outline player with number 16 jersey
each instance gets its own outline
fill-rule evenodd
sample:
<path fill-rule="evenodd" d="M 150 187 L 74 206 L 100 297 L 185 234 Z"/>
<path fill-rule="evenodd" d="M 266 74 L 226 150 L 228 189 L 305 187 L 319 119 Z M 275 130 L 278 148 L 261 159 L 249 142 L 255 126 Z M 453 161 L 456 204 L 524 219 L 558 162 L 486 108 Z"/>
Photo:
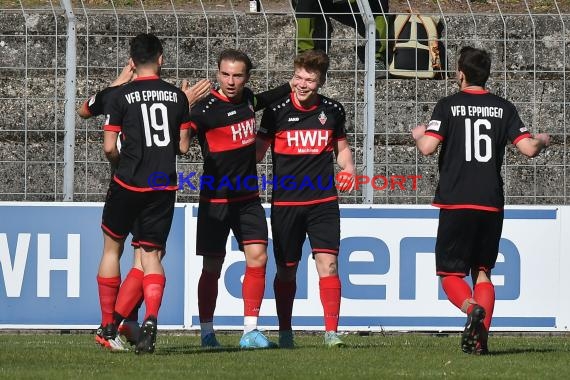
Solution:
<path fill-rule="evenodd" d="M 465 353 L 488 354 L 488 336 L 495 304 L 495 293 L 491 275 L 497 259 L 504 218 L 504 203 L 503 182 L 500 173 L 506 145 L 509 140 L 524 155 L 534 157 L 550 143 L 550 136 L 540 133 L 532 136 L 522 122 L 514 106 L 507 100 L 491 93 L 484 87 L 491 73 L 491 57 L 485 50 L 463 46 L 458 57 L 456 79 L 460 89 L 459 93 L 443 98 L 437 103 L 428 126 L 420 124 L 411 131 L 419 152 L 426 156 L 435 153 L 440 145 L 439 162 L 440 177 L 433 204 L 440 208 L 438 229 L 435 247 L 436 273 L 441 279 L 441 285 L 450 302 L 468 316 L 461 339 L 461 348 Z M 470 274 L 472 278 L 473 288 L 463 278 Z"/>
<path fill-rule="evenodd" d="M 442 148 L 439 157 L 440 180 L 434 198 L 434 206 L 442 208 L 467 208 L 494 211 L 502 209 L 504 204 L 503 183 L 500 172 L 507 141 L 511 141 L 515 145 L 522 139 L 530 137 L 530 134 L 520 118 L 513 104 L 485 89 L 467 89 L 444 98 L 436 104 L 425 134 L 436 138 L 442 142 Z"/>

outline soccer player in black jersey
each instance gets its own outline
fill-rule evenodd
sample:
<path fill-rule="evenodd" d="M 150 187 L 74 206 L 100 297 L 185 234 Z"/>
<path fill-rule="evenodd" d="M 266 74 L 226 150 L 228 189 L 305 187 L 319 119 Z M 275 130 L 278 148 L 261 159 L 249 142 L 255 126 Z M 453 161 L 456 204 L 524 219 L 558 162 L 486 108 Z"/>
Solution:
<path fill-rule="evenodd" d="M 143 279 L 144 275 L 141 262 L 141 252 L 136 225 L 132 232 L 133 238 L 131 244 L 134 248 L 134 255 L 133 266 L 121 284 L 120 288 L 111 287 L 105 284 L 101 284 L 103 288 L 99 295 L 108 298 L 109 306 L 105 301 L 100 302 L 102 306 L 106 305 L 105 310 L 102 310 L 102 320 L 109 321 L 114 318 L 119 334 L 124 336 L 129 343 L 134 345 L 138 340 L 139 333 L 138 312 L 143 300 Z M 128 61 L 117 78 L 106 88 L 87 99 L 77 110 L 79 116 L 86 119 L 108 113 L 108 108 L 111 101 L 113 92 L 125 84 L 136 78 L 136 74 L 132 60 Z M 191 106 L 209 93 L 210 81 L 206 79 L 202 79 L 190 87 L 187 80 L 183 80 L 181 88 L 186 95 Z M 122 342 L 116 340 L 110 341 L 103 337 L 103 324 L 97 329 L 96 342 L 108 348 L 113 350 L 120 346 Z M 106 294 L 105 289 L 115 293 L 115 300 L 114 312 L 110 308 L 110 302 L 114 297 L 103 296 Z M 118 149 L 120 152 L 120 134 L 117 141 Z M 163 256 L 164 252 L 159 255 Z"/>
<path fill-rule="evenodd" d="M 197 227 L 197 254 L 203 256 L 203 267 L 198 286 L 198 301 L 201 330 L 201 343 L 203 347 L 216 347 L 220 346 L 214 334 L 213 319 L 217 298 L 219 278 L 226 253 L 227 238 L 231 228 L 245 256 L 246 266 L 242 289 L 244 304 L 244 334 L 240 341 L 240 348 L 268 348 L 274 346 L 256 327 L 265 287 L 265 274 L 267 258 L 266 248 L 268 236 L 266 218 L 259 196 L 256 165 L 255 138 L 256 134 L 255 111 L 263 108 L 273 99 L 277 99 L 290 91 L 290 85 L 286 84 L 275 89 L 256 95 L 245 86 L 249 78 L 252 64 L 248 56 L 240 51 L 232 49 L 222 51 L 218 59 L 217 80 L 220 86 L 191 110 L 191 133 L 198 136 L 204 162 L 200 186 L 200 196 Z"/>
<path fill-rule="evenodd" d="M 542 149 L 550 144 L 550 136 L 543 133 L 531 135 L 521 120 L 513 104 L 485 89 L 485 84 L 490 74 L 491 60 L 487 51 L 465 46 L 460 52 L 457 68 L 457 81 L 461 91 L 438 101 L 428 125 L 419 125 L 411 131 L 418 149 L 424 155 L 434 154 L 440 144 L 439 163 L 440 178 L 432 205 L 440 208 L 439 224 L 436 243 L 436 270 L 448 299 L 457 307 L 467 314 L 467 321 L 461 340 L 461 348 L 465 353 L 488 354 L 487 340 L 495 301 L 494 287 L 491 281 L 491 271 L 497 259 L 499 243 L 502 231 L 504 202 L 503 181 L 500 173 L 506 145 L 509 141 L 523 154 L 529 157 L 537 156 Z M 473 291 L 464 279 L 470 272 L 473 280 Z"/>
<path fill-rule="evenodd" d="M 105 114 L 111 101 L 113 92 L 136 77 L 136 74 L 131 59 L 122 69 L 118 77 L 106 88 L 91 96 L 77 110 L 77 114 L 81 117 L 85 119 Z M 129 313 L 124 312 L 127 316 L 122 324 L 118 327 L 119 334 L 124 335 L 129 343 L 135 344 L 138 339 L 139 327 L 138 320 L 138 310 L 142 301 L 142 280 L 143 274 L 140 262 L 140 248 L 138 248 L 136 241 L 132 242 L 135 247 L 133 267 L 123 282 L 123 289 L 131 288 L 131 283 L 135 280 L 139 285 L 135 287 L 139 290 L 138 300 Z M 98 280 L 100 302 L 102 309 L 102 323 L 98 329 L 95 338 L 96 342 L 104 347 L 114 350 L 118 350 L 122 348 L 122 341 L 116 339 L 106 339 L 104 335 L 104 321 L 106 326 L 114 326 L 109 323 L 114 319 L 113 314 L 116 304 L 111 308 L 111 303 L 113 299 L 118 299 L 120 278 L 118 282 L 116 278 L 112 280 Z M 117 141 L 119 151 L 120 149 L 120 136 Z"/>
<path fill-rule="evenodd" d="M 176 169 L 176 155 L 187 152 L 189 145 L 189 107 L 187 98 L 184 92 L 159 78 L 160 68 L 163 62 L 161 41 L 153 34 L 139 34 L 131 41 L 130 54 L 138 78 L 113 92 L 104 129 L 104 151 L 107 158 L 116 169 L 108 191 L 102 218 L 104 248 L 97 279 L 99 284 L 101 305 L 103 310 L 113 310 L 120 281 L 119 262 L 125 238 L 136 222 L 139 243 L 142 251 L 141 260 L 144 276 L 142 280 L 146 311 L 135 353 L 154 352 L 156 339 L 157 319 L 165 283 L 164 271 L 160 259 L 160 254 L 166 243 L 173 217 L 177 174 Z M 159 190 L 149 185 L 149 178 L 156 172 L 166 173 L 170 184 Z M 116 339 L 116 326 L 114 321 L 103 320 L 103 339 L 110 341 Z M 116 144 L 118 133 L 122 133 L 122 146 L 119 154 Z"/>
<path fill-rule="evenodd" d="M 272 146 L 273 186 L 271 219 L 274 251 L 277 267 L 274 287 L 279 325 L 279 347 L 289 348 L 294 346 L 291 322 L 293 305 L 296 289 L 296 274 L 306 236 L 308 235 L 319 278 L 320 296 L 324 311 L 325 344 L 330 347 L 345 346 L 337 334 L 341 295 L 341 285 L 338 275 L 338 257 L 340 241 L 340 217 L 337 190 L 334 184 L 334 153 L 337 163 L 349 179 L 341 181 L 338 187 L 343 192 L 351 189 L 355 171 L 350 147 L 346 139 L 344 107 L 339 103 L 317 93 L 324 83 L 329 64 L 328 56 L 322 51 L 309 50 L 298 55 L 294 61 L 293 91 L 284 98 L 268 107 L 264 112 L 258 134 L 257 159 L 262 160 L 270 144 Z"/>

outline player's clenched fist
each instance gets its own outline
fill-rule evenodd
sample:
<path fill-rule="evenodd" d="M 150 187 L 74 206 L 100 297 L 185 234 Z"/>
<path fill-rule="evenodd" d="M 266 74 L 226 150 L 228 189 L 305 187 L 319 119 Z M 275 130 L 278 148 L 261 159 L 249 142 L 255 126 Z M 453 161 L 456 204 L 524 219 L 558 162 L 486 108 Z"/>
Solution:
<path fill-rule="evenodd" d="M 422 124 L 420 124 L 418 125 L 412 129 L 412 137 L 415 139 L 413 140 L 417 140 L 423 136 L 424 136 L 426 129 L 426 125 Z"/>

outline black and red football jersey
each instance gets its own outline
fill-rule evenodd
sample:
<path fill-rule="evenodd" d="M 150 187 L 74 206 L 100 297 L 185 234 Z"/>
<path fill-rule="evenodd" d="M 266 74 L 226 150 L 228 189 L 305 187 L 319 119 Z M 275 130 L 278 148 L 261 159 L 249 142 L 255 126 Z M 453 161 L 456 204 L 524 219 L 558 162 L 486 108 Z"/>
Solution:
<path fill-rule="evenodd" d="M 83 107 L 92 117 L 98 116 L 104 114 L 110 102 L 113 93 L 117 90 L 121 88 L 124 84 L 119 86 L 108 87 L 98 92 L 94 95 L 84 102 Z"/>
<path fill-rule="evenodd" d="M 233 102 L 216 90 L 212 90 L 208 96 L 192 108 L 191 115 L 191 135 L 197 135 L 201 148 L 204 162 L 203 167 L 203 173 L 200 179 L 200 200 L 218 203 L 223 203 L 251 199 L 257 197 L 259 193 L 256 163 L 256 129 L 255 111 L 264 108 L 270 103 L 282 97 L 291 90 L 288 83 L 272 90 L 256 95 L 248 88 L 244 88 L 243 94 L 240 102 Z"/>
<path fill-rule="evenodd" d="M 425 134 L 438 138 L 442 143 L 439 155 L 439 181 L 433 204 L 442 208 L 468 208 L 492 211 L 500 211 L 504 206 L 503 180 L 500 173 L 506 145 L 509 141 L 515 144 L 522 139 L 531 136 L 521 120 L 514 105 L 508 101 L 487 91 L 465 90 L 442 99 L 436 104 Z"/>
<path fill-rule="evenodd" d="M 337 141 L 346 139 L 345 122 L 345 111 L 341 104 L 324 96 L 319 95 L 318 103 L 309 108 L 302 107 L 295 99 L 292 92 L 287 97 L 267 108 L 264 112 L 258 134 L 260 138 L 269 139 L 271 142 L 273 169 L 272 187 L 273 185 L 272 203 L 276 205 L 305 205 L 325 202 L 338 199 L 334 179 L 334 147 Z"/>
<path fill-rule="evenodd" d="M 113 179 L 122 186 L 134 191 L 171 190 L 177 190 L 176 156 L 179 152 L 180 130 L 190 128 L 189 109 L 188 101 L 184 93 L 175 86 L 164 81 L 157 76 L 150 76 L 138 78 L 123 86 L 112 94 L 112 98 L 108 108 L 104 130 L 122 133 L 122 144 L 119 163 Z M 165 187 L 156 186 L 164 183 Z"/>

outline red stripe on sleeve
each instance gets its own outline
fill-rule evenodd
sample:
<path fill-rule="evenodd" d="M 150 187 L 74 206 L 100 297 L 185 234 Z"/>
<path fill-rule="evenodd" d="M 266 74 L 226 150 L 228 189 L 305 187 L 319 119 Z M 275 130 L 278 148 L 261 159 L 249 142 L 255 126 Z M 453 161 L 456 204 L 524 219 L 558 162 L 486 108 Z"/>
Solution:
<path fill-rule="evenodd" d="M 121 126 L 113 125 L 104 125 L 103 129 L 105 130 L 103 131 L 108 131 L 117 132 L 117 133 L 121 132 L 122 128 Z"/>
<path fill-rule="evenodd" d="M 527 132 L 519 136 L 514 140 L 512 141 L 513 145 L 515 145 L 520 141 L 523 139 L 528 138 L 532 138 L 532 136 L 531 134 Z"/>
<path fill-rule="evenodd" d="M 436 133 L 428 131 L 427 132 L 426 130 L 425 135 L 434 137 L 441 141 L 445 140 L 444 139 L 444 137 Z"/>

